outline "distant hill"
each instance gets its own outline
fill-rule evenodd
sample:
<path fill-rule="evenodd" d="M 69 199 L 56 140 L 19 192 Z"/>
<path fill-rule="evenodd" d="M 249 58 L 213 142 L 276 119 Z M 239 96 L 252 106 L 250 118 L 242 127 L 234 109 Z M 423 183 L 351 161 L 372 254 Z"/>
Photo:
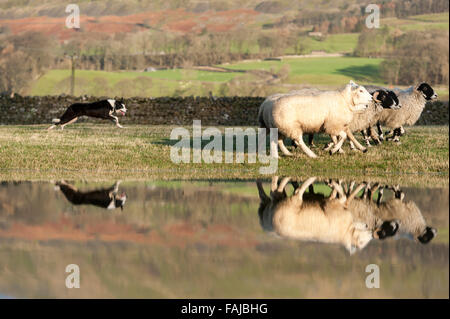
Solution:
<path fill-rule="evenodd" d="M 80 20 L 81 27 L 80 32 L 91 32 L 111 34 L 127 32 L 143 31 L 148 29 L 152 29 L 183 34 L 187 33 L 216 32 L 227 31 L 234 28 L 238 25 L 251 24 L 260 13 L 250 9 L 238 9 L 223 11 L 211 11 L 200 13 L 190 12 L 183 9 L 177 9 L 175 10 L 167 10 L 154 12 L 150 11 L 134 14 L 118 16 L 111 15 L 99 17 L 81 15 Z M 66 17 L 56 17 L 39 16 L 14 19 L 6 19 L 0 20 L 0 24 L 7 27 L 14 34 L 29 31 L 37 31 L 49 35 L 53 35 L 61 39 L 66 39 L 73 35 L 75 30 L 65 28 L 65 21 Z"/>

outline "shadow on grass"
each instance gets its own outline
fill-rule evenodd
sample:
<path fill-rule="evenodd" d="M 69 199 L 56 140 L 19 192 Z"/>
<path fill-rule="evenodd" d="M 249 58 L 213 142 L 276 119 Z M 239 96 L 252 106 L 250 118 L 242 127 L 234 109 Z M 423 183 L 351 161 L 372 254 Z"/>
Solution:
<path fill-rule="evenodd" d="M 190 137 L 189 144 L 192 149 L 202 149 L 211 142 L 214 140 L 211 138 L 208 140 L 204 140 L 197 138 L 195 140 L 196 142 L 194 146 L 194 138 Z M 317 145 L 325 145 L 330 142 L 329 136 L 322 134 L 314 134 L 314 143 Z M 159 140 L 151 143 L 157 145 L 174 146 L 182 140 L 180 139 L 176 140 L 172 140 L 168 138 L 163 138 Z M 287 138 L 283 141 L 287 147 L 295 147 L 294 143 L 291 139 Z M 244 142 L 244 153 L 248 153 L 248 148 L 249 144 L 248 137 L 245 137 Z M 221 138 L 221 150 L 225 149 L 227 137 L 223 136 Z M 236 151 L 237 139 L 235 135 L 232 142 L 233 147 L 233 151 Z M 305 134 L 303 137 L 306 144 L 308 145 L 308 135 Z M 267 137 L 266 142 L 266 150 L 270 149 L 269 148 L 269 140 Z M 256 139 L 256 148 L 258 147 L 258 143 Z M 228 143 L 229 145 L 231 142 L 231 137 Z"/>
<path fill-rule="evenodd" d="M 356 81 L 378 82 L 382 82 L 380 75 L 378 66 L 367 64 L 368 65 L 356 66 L 350 66 L 345 68 L 337 69 L 335 72 L 339 74 L 347 76 L 352 78 Z"/>
<path fill-rule="evenodd" d="M 212 137 L 208 140 L 197 138 L 190 137 L 189 144 L 191 149 L 199 149 L 204 150 L 205 146 L 214 141 L 214 138 Z M 226 146 L 231 144 L 233 147 L 233 151 L 236 151 L 237 141 L 236 135 L 233 139 L 222 136 L 216 143 L 218 144 L 221 143 L 218 147 L 224 151 Z M 159 145 L 173 146 L 180 142 L 182 139 L 174 140 L 168 138 L 164 138 L 157 141 L 152 142 L 152 144 Z M 244 153 L 248 153 L 249 140 L 248 137 L 244 137 Z M 255 139 L 256 143 L 254 148 L 258 148 L 257 139 Z M 267 141 L 266 145 L 268 148 L 269 144 Z M 195 140 L 195 145 L 194 143 Z"/>

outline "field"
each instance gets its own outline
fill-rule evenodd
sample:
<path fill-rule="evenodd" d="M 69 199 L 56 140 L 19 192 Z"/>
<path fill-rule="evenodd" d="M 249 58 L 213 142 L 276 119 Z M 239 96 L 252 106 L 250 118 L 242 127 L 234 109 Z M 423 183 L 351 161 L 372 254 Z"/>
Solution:
<path fill-rule="evenodd" d="M 447 12 L 445 13 L 429 14 L 412 16 L 403 19 L 393 18 L 387 18 L 381 20 L 381 25 L 385 24 L 389 26 L 398 28 L 403 31 L 410 31 L 415 30 L 419 31 L 430 30 L 448 30 L 449 26 L 449 13 Z"/>
<path fill-rule="evenodd" d="M 134 179 L 184 179 L 197 180 L 248 179 L 261 177 L 257 169 L 268 164 L 247 164 L 247 158 L 243 164 L 174 164 L 170 158 L 170 149 L 176 142 L 169 139 L 173 126 L 130 126 L 123 130 L 116 129 L 112 125 L 74 124 L 63 131 L 57 130 L 47 132 L 44 125 L 26 126 L 0 126 L 0 180 L 45 180 L 62 178 L 75 180 Z M 319 154 L 319 159 L 309 159 L 298 150 L 294 158 L 280 158 L 277 174 L 297 176 L 347 177 L 364 180 L 376 177 L 377 181 L 384 180 L 391 184 L 400 182 L 404 185 L 427 186 L 448 185 L 449 173 L 448 126 L 407 127 L 407 134 L 403 137 L 401 145 L 385 144 L 379 147 L 369 149 L 368 153 L 351 152 L 346 145 L 347 154 L 330 156 L 320 149 L 314 149 Z M 318 145 L 324 145 L 327 139 L 323 137 L 317 140 Z M 208 142 L 204 141 L 203 146 Z"/>
<path fill-rule="evenodd" d="M 86 70 L 76 70 L 75 95 L 109 96 L 113 91 L 117 95 L 122 95 L 126 97 L 137 96 L 207 95 L 211 91 L 216 95 L 220 95 L 220 86 L 238 77 L 243 82 L 251 83 L 265 80 L 269 73 L 258 75 L 251 71 L 260 70 L 271 72 L 278 72 L 284 65 L 289 69 L 289 76 L 281 83 L 273 84 L 275 91 L 287 91 L 296 87 L 292 85 L 313 85 L 340 86 L 352 79 L 362 83 L 381 84 L 378 67 L 382 60 L 378 59 L 343 57 L 322 57 L 320 58 L 287 58 L 280 61 L 256 61 L 244 62 L 222 65 L 226 68 L 240 70 L 245 70 L 249 73 L 229 72 L 213 72 L 197 70 L 176 69 L 170 70 L 160 70 L 153 72 L 139 72 L 135 71 L 117 72 L 110 72 Z M 30 91 L 30 95 L 56 95 L 69 92 L 69 82 L 70 70 L 51 70 L 35 83 Z"/>

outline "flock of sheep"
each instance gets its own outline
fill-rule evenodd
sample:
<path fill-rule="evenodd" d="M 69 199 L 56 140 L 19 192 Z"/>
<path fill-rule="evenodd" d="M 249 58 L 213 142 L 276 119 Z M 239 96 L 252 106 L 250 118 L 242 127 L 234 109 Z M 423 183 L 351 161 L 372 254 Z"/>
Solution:
<path fill-rule="evenodd" d="M 258 119 L 260 127 L 265 129 L 278 128 L 278 142 L 271 141 L 271 153 L 278 157 L 277 144 L 283 154 L 287 156 L 293 155 L 284 144 L 284 138 L 291 138 L 308 156 L 314 158 L 318 156 L 304 143 L 303 134 L 309 134 L 309 146 L 313 145 L 313 133 L 325 133 L 330 135 L 332 141 L 324 148 L 332 154 L 338 152 L 343 153 L 342 146 L 347 137 L 350 139 L 350 145 L 352 149 L 357 148 L 365 153 L 368 149 L 361 145 L 351 133 L 360 131 L 364 138 L 366 145 L 370 146 L 370 138 L 378 145 L 385 139 L 381 130 L 381 124 L 393 130 L 393 135 L 386 138 L 399 143 L 399 137 L 404 134 L 403 126 L 415 124 L 419 118 L 427 101 L 436 99 L 437 95 L 431 86 L 425 82 L 404 90 L 397 89 L 391 90 L 381 87 L 371 86 L 366 88 L 351 81 L 342 90 L 332 91 L 323 91 L 316 89 L 305 89 L 284 94 L 276 94 L 268 97 L 259 108 Z M 376 124 L 378 133 L 373 128 Z"/>
<path fill-rule="evenodd" d="M 267 195 L 260 181 L 256 181 L 261 204 L 258 210 L 261 225 L 264 230 L 282 237 L 306 241 L 341 244 L 352 254 L 364 248 L 373 239 L 381 240 L 398 235 L 405 236 L 423 244 L 427 244 L 436 236 L 437 232 L 435 228 L 428 226 L 418 206 L 412 201 L 404 201 L 404 193 L 397 187 L 382 187 L 378 184 L 361 183 L 357 186 L 354 181 L 346 185 L 340 181 L 331 180 L 325 183 L 333 190 L 329 196 L 314 192 L 313 184 L 316 180 L 315 176 L 300 184 L 289 177 L 279 180 L 276 175 L 272 179 L 270 195 Z M 393 189 L 394 197 L 386 201 L 382 201 L 384 188 Z M 288 183 L 292 183 L 295 192 L 289 197 L 286 190 Z M 376 201 L 371 200 L 376 192 L 378 197 Z M 363 190 L 362 195 L 358 194 Z"/>

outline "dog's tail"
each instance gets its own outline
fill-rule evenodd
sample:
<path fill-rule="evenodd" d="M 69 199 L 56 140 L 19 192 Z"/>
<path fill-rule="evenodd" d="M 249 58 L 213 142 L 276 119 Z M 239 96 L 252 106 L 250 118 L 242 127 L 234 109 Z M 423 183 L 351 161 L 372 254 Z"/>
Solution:
<path fill-rule="evenodd" d="M 54 119 L 52 119 L 52 123 L 54 123 L 55 124 L 60 123 L 61 120 L 56 118 Z"/>

